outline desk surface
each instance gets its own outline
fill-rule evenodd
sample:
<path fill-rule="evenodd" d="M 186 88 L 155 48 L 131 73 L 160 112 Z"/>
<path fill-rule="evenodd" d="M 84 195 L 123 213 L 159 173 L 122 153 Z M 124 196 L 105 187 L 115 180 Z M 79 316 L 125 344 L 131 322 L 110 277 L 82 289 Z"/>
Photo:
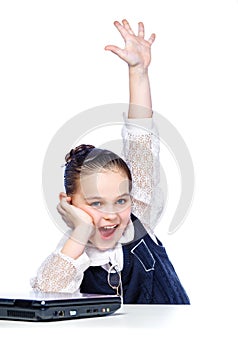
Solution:
<path fill-rule="evenodd" d="M 49 322 L 34 322 L 7 320 L 0 320 L 0 327 L 34 327 L 37 325 L 37 327 L 67 327 L 78 326 L 82 328 L 90 328 L 94 327 L 101 328 L 105 327 L 110 328 L 149 328 L 147 329 L 156 328 L 163 328 L 175 322 L 176 318 L 184 319 L 188 318 L 190 313 L 191 313 L 190 306 L 186 306 L 144 305 L 122 305 L 122 307 L 113 314 L 108 316 L 87 318 L 80 319 Z"/>
<path fill-rule="evenodd" d="M 141 345 L 148 345 L 148 340 L 155 339 L 158 344 L 163 344 L 163 349 L 171 349 L 176 342 L 177 349 L 204 349 L 213 348 L 217 344 L 220 348 L 233 349 L 238 349 L 237 339 L 236 335 L 237 329 L 236 322 L 233 321 L 226 311 L 231 309 L 226 306 L 198 307 L 179 305 L 123 305 L 115 314 L 103 317 L 52 322 L 34 322 L 6 321 L 0 320 L 0 334 L 3 328 L 13 330 L 13 328 L 18 329 L 22 337 L 24 329 L 30 330 L 30 334 L 36 330 L 43 334 L 49 333 L 51 337 L 54 332 L 65 335 L 69 331 L 71 340 L 77 336 L 85 339 L 90 339 L 90 343 L 104 337 L 111 335 L 119 341 L 120 337 L 128 336 L 127 341 L 133 340 L 133 345 L 135 345 L 135 339 Z M 60 337 L 61 344 L 65 341 L 65 336 Z"/>

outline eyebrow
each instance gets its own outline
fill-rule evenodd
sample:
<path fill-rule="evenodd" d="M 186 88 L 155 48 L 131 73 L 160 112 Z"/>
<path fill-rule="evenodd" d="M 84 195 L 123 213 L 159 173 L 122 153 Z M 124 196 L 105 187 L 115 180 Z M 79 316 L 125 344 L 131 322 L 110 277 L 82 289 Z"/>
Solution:
<path fill-rule="evenodd" d="M 103 199 L 103 197 L 97 196 L 94 196 L 90 197 L 86 197 L 83 199 L 88 200 L 96 200 Z M 115 198 L 117 199 L 121 197 L 127 196 L 131 196 L 130 195 L 129 193 L 124 193 Z"/>

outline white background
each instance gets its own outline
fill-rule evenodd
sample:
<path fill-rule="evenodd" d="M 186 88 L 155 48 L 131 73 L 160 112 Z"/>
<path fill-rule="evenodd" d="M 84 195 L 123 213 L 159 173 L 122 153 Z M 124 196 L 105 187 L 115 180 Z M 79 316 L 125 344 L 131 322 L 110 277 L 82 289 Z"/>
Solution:
<path fill-rule="evenodd" d="M 238 0 L 205 0 L 195 1 L 183 0 L 111 1 L 107 0 L 93 1 L 25 1 L 10 1 L 1 2 L 0 9 L 1 56 L 0 97 L 1 134 L 0 141 L 1 163 L 0 181 L 1 187 L 0 291 L 29 289 L 29 281 L 42 261 L 54 248 L 61 235 L 48 215 L 43 198 L 41 182 L 43 160 L 49 143 L 57 130 L 69 119 L 84 110 L 102 104 L 128 102 L 128 80 L 126 64 L 110 53 L 104 51 L 104 45 L 112 43 L 122 46 L 123 42 L 112 21 L 127 18 L 135 30 L 139 20 L 144 21 L 147 36 L 154 32 L 158 35 L 153 47 L 150 74 L 153 103 L 153 108 L 171 122 L 178 130 L 184 139 L 192 156 L 195 169 L 196 185 L 193 205 L 185 222 L 174 235 L 169 236 L 166 232 L 175 209 L 179 194 L 177 189 L 179 182 L 176 166 L 166 159 L 166 149 L 160 160 L 168 171 L 170 198 L 159 234 L 193 303 L 214 309 L 214 323 L 226 320 L 231 314 L 220 315 L 217 319 L 216 309 L 220 303 L 234 306 L 237 296 L 236 281 L 237 251 L 235 241 L 237 233 L 237 187 L 238 172 L 237 168 L 238 66 Z"/>

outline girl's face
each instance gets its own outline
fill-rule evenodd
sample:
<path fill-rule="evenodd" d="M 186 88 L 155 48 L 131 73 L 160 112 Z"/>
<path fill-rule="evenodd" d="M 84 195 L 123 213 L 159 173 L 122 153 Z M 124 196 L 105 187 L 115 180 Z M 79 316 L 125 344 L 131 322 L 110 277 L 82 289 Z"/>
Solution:
<path fill-rule="evenodd" d="M 130 220 L 131 208 L 131 199 L 129 191 L 129 180 L 125 173 L 116 169 L 114 170 L 107 170 L 89 175 L 81 176 L 80 183 L 77 193 L 71 196 L 73 205 L 83 210 L 92 217 L 95 228 L 95 234 L 90 238 L 90 242 L 96 247 L 101 250 L 105 250 L 114 247 L 123 234 Z"/>

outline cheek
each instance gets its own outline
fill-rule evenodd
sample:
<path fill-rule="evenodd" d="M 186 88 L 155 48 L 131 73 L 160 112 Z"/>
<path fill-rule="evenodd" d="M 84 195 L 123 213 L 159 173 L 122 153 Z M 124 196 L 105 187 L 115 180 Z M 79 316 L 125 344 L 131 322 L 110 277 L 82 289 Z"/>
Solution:
<path fill-rule="evenodd" d="M 94 225 L 97 226 L 97 225 L 100 221 L 102 217 L 102 215 L 99 211 L 95 209 L 90 207 L 91 206 L 86 206 L 84 205 L 82 209 L 86 211 L 91 217 L 93 220 Z"/>
<path fill-rule="evenodd" d="M 129 207 L 124 211 L 120 214 L 121 219 L 124 224 L 127 224 L 130 219 L 131 213 L 131 206 Z"/>
<path fill-rule="evenodd" d="M 97 225 L 97 221 L 98 223 L 100 219 L 101 218 L 100 213 L 96 210 L 87 205 L 84 205 L 86 204 L 81 202 L 83 201 L 75 198 L 72 198 L 72 204 L 78 208 L 79 208 L 87 213 L 92 219 L 95 225 Z"/>

